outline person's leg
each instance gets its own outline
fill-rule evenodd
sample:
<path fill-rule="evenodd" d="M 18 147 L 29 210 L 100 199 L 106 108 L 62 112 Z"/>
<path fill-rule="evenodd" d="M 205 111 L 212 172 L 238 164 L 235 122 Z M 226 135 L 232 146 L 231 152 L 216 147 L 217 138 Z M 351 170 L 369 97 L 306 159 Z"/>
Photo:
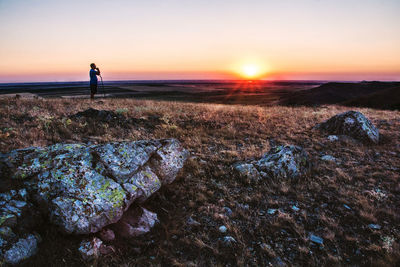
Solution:
<path fill-rule="evenodd" d="M 97 92 L 97 86 L 96 84 L 92 84 L 90 85 L 91 93 L 91 98 L 93 101 L 94 97 L 94 96 Z"/>

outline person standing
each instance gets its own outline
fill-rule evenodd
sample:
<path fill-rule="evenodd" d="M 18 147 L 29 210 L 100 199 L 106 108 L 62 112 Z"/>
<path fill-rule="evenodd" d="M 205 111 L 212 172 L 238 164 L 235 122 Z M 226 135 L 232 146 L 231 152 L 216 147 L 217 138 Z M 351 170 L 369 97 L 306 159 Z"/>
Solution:
<path fill-rule="evenodd" d="M 100 71 L 99 68 L 96 67 L 95 63 L 91 63 L 90 66 L 91 68 L 89 73 L 90 79 L 90 83 L 91 97 L 90 97 L 93 101 L 94 97 L 94 96 L 97 92 L 97 88 L 98 82 L 97 75 L 100 75 Z"/>

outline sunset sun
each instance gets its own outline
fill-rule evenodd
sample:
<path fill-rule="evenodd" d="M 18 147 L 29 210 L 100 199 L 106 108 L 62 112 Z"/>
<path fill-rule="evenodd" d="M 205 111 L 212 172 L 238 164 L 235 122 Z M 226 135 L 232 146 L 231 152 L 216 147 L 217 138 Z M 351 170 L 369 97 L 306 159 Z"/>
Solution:
<path fill-rule="evenodd" d="M 265 63 L 261 61 L 259 62 L 256 60 L 251 60 L 253 61 L 243 62 L 240 64 L 236 65 L 236 73 L 241 77 L 245 79 L 259 79 L 264 75 L 267 73 L 268 69 L 265 64 Z"/>
<path fill-rule="evenodd" d="M 260 75 L 260 70 L 259 66 L 252 64 L 247 64 L 242 67 L 242 75 L 247 78 L 254 78 Z"/>

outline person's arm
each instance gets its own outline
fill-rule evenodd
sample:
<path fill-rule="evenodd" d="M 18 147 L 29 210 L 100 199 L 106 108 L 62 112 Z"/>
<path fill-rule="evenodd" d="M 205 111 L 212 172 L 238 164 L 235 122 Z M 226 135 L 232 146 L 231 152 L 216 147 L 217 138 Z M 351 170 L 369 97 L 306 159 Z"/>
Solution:
<path fill-rule="evenodd" d="M 99 68 L 96 68 L 96 75 L 100 75 L 100 71 Z"/>

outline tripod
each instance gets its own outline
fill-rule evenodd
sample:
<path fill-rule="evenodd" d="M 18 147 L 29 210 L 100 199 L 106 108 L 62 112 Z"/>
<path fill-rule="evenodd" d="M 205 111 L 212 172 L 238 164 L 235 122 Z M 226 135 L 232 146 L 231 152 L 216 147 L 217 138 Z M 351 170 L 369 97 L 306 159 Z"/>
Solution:
<path fill-rule="evenodd" d="M 105 98 L 105 90 L 103 80 L 101 75 L 99 75 L 101 80 L 102 86 L 103 91 L 102 89 L 103 92 L 103 98 Z"/>

